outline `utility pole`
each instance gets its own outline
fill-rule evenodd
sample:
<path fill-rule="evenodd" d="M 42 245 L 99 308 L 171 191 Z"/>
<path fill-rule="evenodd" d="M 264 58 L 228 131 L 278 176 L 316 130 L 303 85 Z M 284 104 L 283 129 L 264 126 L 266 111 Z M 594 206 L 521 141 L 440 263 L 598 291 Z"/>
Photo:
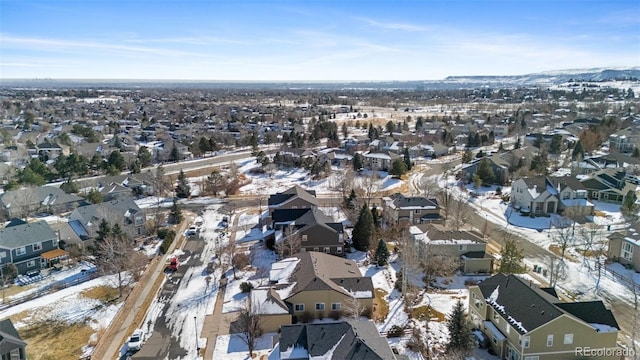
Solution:
<path fill-rule="evenodd" d="M 194 316 L 195 335 L 196 348 L 197 352 L 196 353 L 196 360 L 199 356 L 199 352 L 200 350 L 198 338 L 197 323 L 197 318 L 198 317 Z"/>

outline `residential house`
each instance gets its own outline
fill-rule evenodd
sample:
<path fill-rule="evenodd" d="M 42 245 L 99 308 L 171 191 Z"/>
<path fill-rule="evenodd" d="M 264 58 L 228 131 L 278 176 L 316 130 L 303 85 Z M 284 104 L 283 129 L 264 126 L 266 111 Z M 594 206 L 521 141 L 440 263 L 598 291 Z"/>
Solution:
<path fill-rule="evenodd" d="M 271 328 L 275 327 L 277 321 L 283 321 L 285 325 L 297 322 L 300 317 L 317 318 L 328 317 L 333 312 L 341 312 L 347 310 L 353 302 L 357 303 L 359 308 L 363 309 L 363 315 L 371 314 L 374 296 L 372 278 L 363 276 L 354 261 L 320 252 L 302 252 L 272 264 L 269 275 L 271 286 L 275 291 L 264 294 L 263 299 L 270 298 L 269 303 L 264 309 L 260 307 L 251 307 L 263 315 L 265 323 Z M 287 306 L 291 319 L 284 317 L 284 303 Z"/>
<path fill-rule="evenodd" d="M 278 248 L 281 242 L 292 241 L 294 236 L 300 242 L 300 251 L 319 251 L 330 254 L 340 256 L 344 256 L 344 231 L 342 223 L 334 222 L 333 219 L 327 216 L 317 207 L 312 208 L 292 209 L 275 209 L 270 219 L 271 223 L 267 224 L 270 229 L 275 230 L 274 234 L 265 240 L 265 244 L 269 247 L 273 247 Z"/>
<path fill-rule="evenodd" d="M 461 269 L 465 274 L 492 273 L 493 269 L 494 258 L 486 252 L 486 248 L 487 242 L 484 240 L 482 235 L 474 231 L 460 230 L 447 230 L 442 225 L 436 224 L 424 224 L 410 227 L 409 231 L 412 236 L 413 240 L 419 244 L 418 249 L 424 253 L 424 257 L 432 257 L 443 256 L 452 258 L 456 261 L 460 261 Z"/>
<path fill-rule="evenodd" d="M 0 359 L 5 360 L 26 360 L 26 347 L 27 343 L 22 339 L 9 318 L 0 321 Z"/>
<path fill-rule="evenodd" d="M 617 347 L 617 336 L 620 328 L 610 310 L 600 301 L 562 303 L 553 288 L 540 288 L 529 281 L 514 275 L 497 274 L 469 288 L 469 315 L 473 325 L 482 331 L 490 339 L 489 345 L 500 359 L 543 360 L 592 358 L 597 359 L 620 359 L 615 353 Z M 603 354 L 585 355 L 576 350 L 587 349 L 612 349 L 611 353 Z"/>
<path fill-rule="evenodd" d="M 397 222 L 407 222 L 410 224 L 418 224 L 440 219 L 440 209 L 437 200 L 418 196 L 414 197 L 407 197 L 399 193 L 395 193 L 388 197 L 383 197 L 383 211 L 390 216 L 387 216 Z"/>
<path fill-rule="evenodd" d="M 640 229 L 640 223 L 635 223 L 623 233 L 624 232 L 614 232 L 609 237 L 608 249 L 607 254 L 609 259 L 616 261 L 624 265 L 632 267 L 635 271 L 640 272 Z"/>
<path fill-rule="evenodd" d="M 27 274 L 33 272 L 37 272 L 41 269 L 47 267 L 51 261 L 59 257 L 64 256 L 64 252 L 58 248 L 58 236 L 44 220 L 32 223 L 20 223 L 16 225 L 0 229 L 0 265 L 11 264 L 15 265 L 19 274 Z"/>
<path fill-rule="evenodd" d="M 569 176 L 563 177 L 539 176 L 517 179 L 512 183 L 511 198 L 512 207 L 524 214 L 530 214 L 534 216 L 545 216 L 554 213 L 572 217 L 581 217 L 593 215 L 594 211 L 594 205 L 587 200 L 587 190 L 582 183 L 573 177 Z"/>
<path fill-rule="evenodd" d="M 363 155 L 364 161 L 364 167 L 372 170 L 379 171 L 387 171 L 391 170 L 393 162 L 397 159 L 401 159 L 401 155 L 391 152 L 386 153 L 378 152 L 369 152 Z"/>
<path fill-rule="evenodd" d="M 293 209 L 310 208 L 318 206 L 318 202 L 315 196 L 315 190 L 306 190 L 297 185 L 295 185 L 283 192 L 270 195 L 268 201 L 269 215 L 271 215 L 275 209 Z"/>
<path fill-rule="evenodd" d="M 393 360 L 397 359 L 386 339 L 381 337 L 374 323 L 370 321 L 347 320 L 338 322 L 328 323 L 301 324 L 282 326 L 279 341 L 270 354 L 269 359 L 289 360 L 316 359 L 358 359 L 381 360 Z"/>
<path fill-rule="evenodd" d="M 610 149 L 615 150 L 622 153 L 631 153 L 636 148 L 640 148 L 640 127 L 636 126 L 632 126 L 618 131 L 614 133 L 609 136 L 609 145 Z"/>
<path fill-rule="evenodd" d="M 597 200 L 619 204 L 622 204 L 625 198 L 629 194 L 634 194 L 636 189 L 637 179 L 636 177 L 628 174 L 624 169 L 618 168 L 607 168 L 592 173 L 588 175 L 580 181 L 586 189 L 588 198 L 593 200 Z"/>
<path fill-rule="evenodd" d="M 473 159 L 469 164 L 463 165 L 460 171 L 462 175 L 463 180 L 470 181 L 472 180 L 474 175 L 477 171 L 482 161 L 488 161 L 489 164 L 494 175 L 494 183 L 501 184 L 506 183 L 509 177 L 509 169 L 510 163 L 504 160 L 496 154 L 496 155 Z"/>
<path fill-rule="evenodd" d="M 132 199 L 121 199 L 79 207 L 72 212 L 69 217 L 69 222 L 74 230 L 79 232 L 80 237 L 87 236 L 90 238 L 95 238 L 97 231 L 102 220 L 106 221 L 112 226 L 118 223 L 125 234 L 131 237 L 146 235 L 146 231 L 145 224 L 146 218 L 144 213 Z"/>
<path fill-rule="evenodd" d="M 22 217 L 22 218 L 42 212 L 50 214 L 59 214 L 71 211 L 84 202 L 84 199 L 73 194 L 67 194 L 58 187 L 50 186 L 40 186 L 42 187 L 28 188 L 9 191 L 0 195 L 0 208 L 8 218 L 17 217 Z"/>

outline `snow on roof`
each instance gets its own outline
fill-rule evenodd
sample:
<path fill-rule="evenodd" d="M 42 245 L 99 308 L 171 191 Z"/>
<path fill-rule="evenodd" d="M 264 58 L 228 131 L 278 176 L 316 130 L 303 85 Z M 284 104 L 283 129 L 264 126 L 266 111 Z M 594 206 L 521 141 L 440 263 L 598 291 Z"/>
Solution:
<path fill-rule="evenodd" d="M 527 189 L 533 199 L 536 199 L 540 194 L 537 190 L 537 186 L 533 185 L 535 186 L 533 188 L 529 188 Z"/>
<path fill-rule="evenodd" d="M 522 322 L 516 320 L 516 319 L 509 315 L 507 320 L 513 325 L 519 329 L 522 333 L 526 333 L 527 332 L 526 328 L 522 325 Z"/>
<path fill-rule="evenodd" d="M 355 298 L 373 298 L 373 295 L 371 291 L 367 290 L 361 290 L 359 291 L 347 291 Z"/>
<path fill-rule="evenodd" d="M 597 332 L 616 332 L 620 330 L 616 328 L 606 324 L 590 323 L 591 326 L 595 328 Z"/>
<path fill-rule="evenodd" d="M 493 291 L 490 296 L 485 300 L 497 310 L 504 314 L 506 314 L 506 312 L 504 306 L 497 303 L 497 299 L 499 295 L 499 284 Z"/>
<path fill-rule="evenodd" d="M 590 202 L 586 199 L 565 199 L 567 200 L 562 200 L 562 203 L 566 206 L 572 207 L 573 206 L 594 206 L 594 204 Z"/>
<path fill-rule="evenodd" d="M 293 257 L 292 258 L 288 258 L 272 264 L 271 269 L 269 273 L 269 278 L 271 282 L 275 282 L 286 281 L 290 277 L 298 263 L 300 262 L 300 258 Z"/>
<path fill-rule="evenodd" d="M 506 339 L 506 338 L 497 328 L 492 322 L 487 320 L 488 321 L 484 321 L 484 323 L 485 327 L 489 330 L 496 339 L 497 341 L 501 341 Z"/>
<path fill-rule="evenodd" d="M 448 239 L 446 240 L 428 240 L 426 241 L 430 244 L 439 245 L 448 244 L 453 245 L 453 244 L 457 245 L 468 244 L 477 244 L 478 242 L 473 240 L 465 239 Z"/>
<path fill-rule="evenodd" d="M 410 226 L 409 231 L 411 235 L 420 235 L 424 233 L 416 226 Z"/>
<path fill-rule="evenodd" d="M 346 332 L 340 339 L 340 340 L 336 342 L 334 346 L 326 352 L 326 353 L 319 356 L 309 356 L 309 360 L 318 360 L 329 359 L 333 359 L 334 357 L 333 355 L 337 347 L 341 344 L 344 339 L 346 335 Z"/>
<path fill-rule="evenodd" d="M 302 346 L 300 346 L 296 343 L 280 353 L 280 359 L 306 359 L 310 358 L 310 356 L 307 350 Z"/>
<path fill-rule="evenodd" d="M 269 296 L 270 288 L 260 288 L 251 290 L 251 307 L 253 312 L 261 314 L 289 314 L 288 309 L 282 307 L 276 300 Z"/>

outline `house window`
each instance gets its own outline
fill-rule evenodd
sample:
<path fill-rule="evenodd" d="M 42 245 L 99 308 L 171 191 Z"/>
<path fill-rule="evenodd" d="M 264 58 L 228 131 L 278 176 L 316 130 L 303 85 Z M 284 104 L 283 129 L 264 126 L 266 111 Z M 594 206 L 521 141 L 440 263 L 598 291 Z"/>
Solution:
<path fill-rule="evenodd" d="M 21 355 L 22 349 L 14 349 L 10 351 L 10 360 L 20 360 L 24 358 Z M 3 357 L 4 359 L 4 356 Z"/>
<path fill-rule="evenodd" d="M 466 250 L 466 245 L 459 245 L 459 251 L 463 251 Z"/>
<path fill-rule="evenodd" d="M 418 209 L 414 210 L 415 215 L 416 214 L 419 214 L 421 212 L 419 211 L 421 210 Z"/>
<path fill-rule="evenodd" d="M 525 355 L 524 360 L 539 360 L 539 356 L 526 356 Z"/>
<path fill-rule="evenodd" d="M 632 261 L 633 250 L 633 246 L 628 242 L 623 242 L 622 245 L 621 257 L 628 261 Z"/>
<path fill-rule="evenodd" d="M 26 265 L 29 268 L 35 267 L 35 260 L 31 260 L 27 262 Z"/>
<path fill-rule="evenodd" d="M 562 197 L 563 200 L 570 199 L 570 193 L 564 193 Z"/>
<path fill-rule="evenodd" d="M 553 345 L 554 337 L 551 333 L 551 335 L 548 335 L 547 338 L 546 346 L 548 347 L 552 347 Z"/>
<path fill-rule="evenodd" d="M 299 312 L 305 311 L 304 310 L 304 304 L 295 304 L 294 307 L 294 311 Z"/>
<path fill-rule="evenodd" d="M 339 245 L 336 249 L 336 253 L 339 254 L 343 253 L 342 252 L 342 247 L 340 246 Z"/>
<path fill-rule="evenodd" d="M 41 243 L 36 243 L 32 245 L 33 251 L 38 251 L 42 250 L 42 246 Z"/>
<path fill-rule="evenodd" d="M 597 199 L 598 199 L 598 193 L 597 191 L 593 191 L 592 194 L 592 198 Z"/>
<path fill-rule="evenodd" d="M 341 303 L 332 303 L 331 306 L 331 310 L 337 311 L 341 309 Z"/>
<path fill-rule="evenodd" d="M 573 334 L 564 334 L 564 345 L 573 344 Z"/>
<path fill-rule="evenodd" d="M 323 303 L 316 303 L 315 306 L 316 311 L 323 311 L 325 308 L 325 304 Z"/>
<path fill-rule="evenodd" d="M 530 346 L 530 336 L 524 336 L 526 337 L 522 337 L 522 346 L 525 348 L 529 348 Z"/>
<path fill-rule="evenodd" d="M 306 235 L 302 235 L 302 241 L 307 241 L 308 240 L 308 236 Z"/>
<path fill-rule="evenodd" d="M 323 252 L 325 253 L 329 253 L 330 251 L 330 247 L 324 247 Z"/>
<path fill-rule="evenodd" d="M 494 309 L 493 312 L 493 319 L 496 324 L 499 324 L 499 316 L 497 312 L 498 311 Z"/>
<path fill-rule="evenodd" d="M 16 256 L 21 256 L 26 254 L 26 250 L 25 247 L 19 247 L 21 248 L 16 248 L 15 253 L 16 251 Z"/>

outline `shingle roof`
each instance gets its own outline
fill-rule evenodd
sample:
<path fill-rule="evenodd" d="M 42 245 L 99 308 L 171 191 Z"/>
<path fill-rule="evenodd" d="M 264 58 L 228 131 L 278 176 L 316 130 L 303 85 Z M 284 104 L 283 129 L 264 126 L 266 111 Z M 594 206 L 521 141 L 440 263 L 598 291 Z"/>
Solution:
<path fill-rule="evenodd" d="M 287 325 L 281 327 L 280 346 L 280 355 L 297 346 L 305 349 L 310 357 L 323 357 L 329 359 L 369 359 L 373 360 L 380 359 L 396 359 L 387 341 L 381 337 L 374 324 L 370 321 L 359 321 L 350 320 L 341 322 L 329 323 Z"/>
<path fill-rule="evenodd" d="M 314 190 L 306 190 L 298 185 L 294 185 L 294 186 L 283 192 L 271 195 L 268 201 L 268 205 L 271 206 L 279 205 L 293 198 L 298 197 L 314 205 L 318 205 Z"/>
<path fill-rule="evenodd" d="M 52 186 L 40 186 L 42 187 L 28 188 L 10 191 L 0 195 L 0 201 L 5 207 L 9 207 L 14 203 L 19 203 L 23 205 L 43 204 L 44 205 L 57 205 L 66 203 L 79 202 L 84 199 L 73 194 L 68 194 L 59 188 Z M 29 204 L 24 204 L 26 200 Z"/>
<path fill-rule="evenodd" d="M 0 320 L 0 343 L 6 340 L 17 344 L 26 345 L 26 342 L 24 342 L 15 328 L 10 319 Z"/>
<path fill-rule="evenodd" d="M 19 248 L 31 244 L 48 240 L 57 239 L 57 235 L 51 228 L 46 221 L 42 220 L 37 222 L 18 225 L 2 229 L 0 229 L 0 247 L 11 249 Z"/>
<path fill-rule="evenodd" d="M 438 207 L 437 199 L 428 199 L 424 197 L 407 197 L 399 193 L 395 193 L 390 196 L 392 200 L 394 205 L 396 208 L 419 207 Z"/>
<path fill-rule="evenodd" d="M 319 290 L 333 290 L 343 294 L 351 296 L 353 292 L 360 292 L 369 291 L 373 299 L 373 284 L 370 277 L 363 277 L 355 262 L 351 260 L 319 252 L 302 252 L 295 255 L 300 261 L 292 272 L 287 280 L 288 283 L 295 284 L 289 294 L 284 298 L 288 298 L 302 291 Z"/>
<path fill-rule="evenodd" d="M 555 304 L 560 308 L 580 319 L 590 324 L 599 324 L 608 325 L 617 329 L 621 329 L 620 328 L 613 314 L 610 310 L 606 309 L 602 301 L 589 301 L 587 302 L 563 303 Z"/>

